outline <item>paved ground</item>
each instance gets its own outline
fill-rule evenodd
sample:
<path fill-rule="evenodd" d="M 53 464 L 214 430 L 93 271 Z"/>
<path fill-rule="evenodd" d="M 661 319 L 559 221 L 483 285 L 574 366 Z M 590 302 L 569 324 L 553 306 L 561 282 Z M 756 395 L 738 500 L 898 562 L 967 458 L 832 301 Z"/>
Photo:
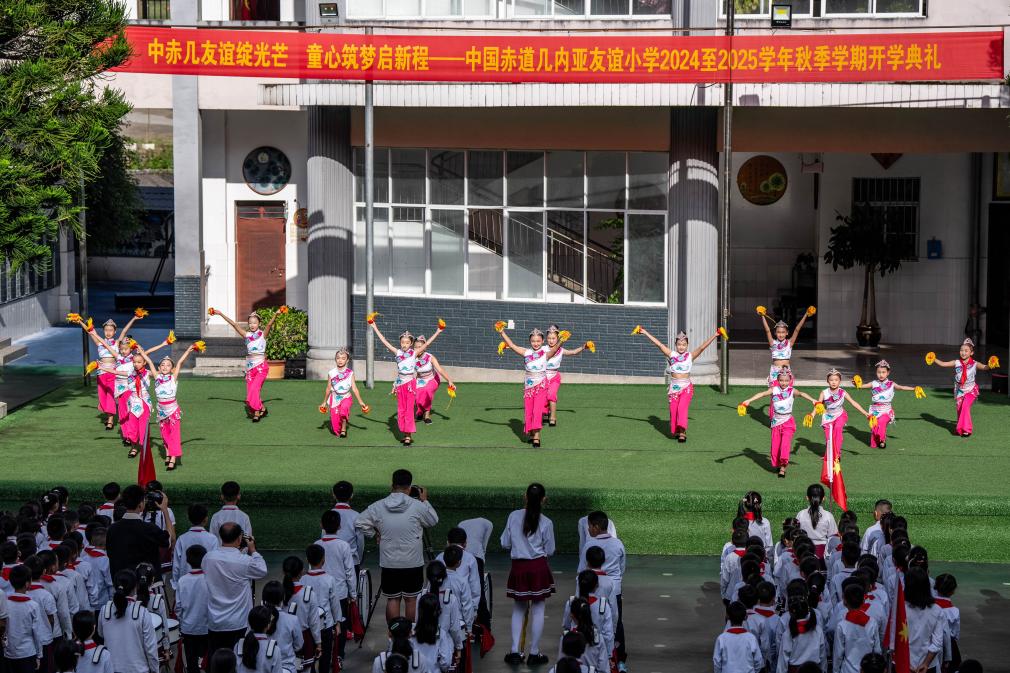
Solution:
<path fill-rule="evenodd" d="M 723 610 L 718 594 L 717 561 L 714 557 L 676 557 L 634 556 L 629 558 L 625 582 L 626 628 L 629 645 L 629 668 L 636 673 L 700 672 L 711 670 L 711 648 L 720 629 Z M 1006 566 L 953 563 L 942 563 L 931 573 L 952 572 L 960 584 L 955 600 L 962 613 L 962 653 L 983 661 L 987 673 L 1010 671 L 1005 654 L 1006 623 L 1010 616 L 1010 574 Z M 509 559 L 495 555 L 489 562 L 495 596 L 493 629 L 497 643 L 495 649 L 475 666 L 476 671 L 495 673 L 527 671 L 526 667 L 513 668 L 501 661 L 508 648 L 511 604 L 503 597 Z M 551 561 L 559 588 L 558 595 L 548 601 L 546 627 L 541 649 L 555 662 L 564 600 L 574 591 L 575 560 L 574 556 L 562 556 Z M 351 648 L 346 662 L 349 670 L 362 671 L 385 643 L 385 635 L 380 627 L 385 604 L 380 600 L 363 649 Z M 267 559 L 272 570 L 278 568 L 286 552 L 268 552 Z"/>

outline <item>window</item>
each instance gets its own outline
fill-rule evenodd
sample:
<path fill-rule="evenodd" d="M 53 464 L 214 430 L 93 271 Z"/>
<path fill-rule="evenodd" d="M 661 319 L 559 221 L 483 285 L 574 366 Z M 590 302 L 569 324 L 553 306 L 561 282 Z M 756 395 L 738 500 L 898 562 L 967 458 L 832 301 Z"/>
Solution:
<path fill-rule="evenodd" d="M 170 20 L 170 0 L 137 0 L 136 8 L 137 14 L 135 18 L 143 20 Z"/>
<path fill-rule="evenodd" d="M 427 295 L 506 300 L 594 303 L 632 303 L 662 304 L 666 298 L 666 232 L 669 157 L 665 152 L 408 149 L 394 148 L 376 151 L 375 275 L 377 292 L 405 295 Z M 355 292 L 364 290 L 363 151 L 354 149 L 355 184 Z"/>
<path fill-rule="evenodd" d="M 897 15 L 923 16 L 923 0 L 823 0 L 823 11 L 825 16 L 838 15 L 878 15 L 882 16 Z"/>
<path fill-rule="evenodd" d="M 241 21 L 280 21 L 280 0 L 231 0 L 231 10 L 230 15 L 232 20 Z"/>
<path fill-rule="evenodd" d="M 771 7 L 774 3 L 792 5 L 794 17 L 869 16 L 923 16 L 923 0 L 734 0 L 737 18 L 766 18 L 770 16 Z M 725 17 L 729 0 L 713 0 L 719 3 L 721 17 Z"/>
<path fill-rule="evenodd" d="M 782 4 L 791 5 L 793 12 L 793 16 L 810 16 L 812 12 L 812 3 L 820 0 L 735 0 L 735 15 L 742 18 L 755 17 L 770 17 L 771 8 L 772 4 Z M 720 0 L 720 15 L 725 17 L 728 0 Z"/>
<path fill-rule="evenodd" d="M 918 247 L 920 184 L 920 178 L 854 178 L 853 183 L 852 208 L 866 204 L 882 215 L 888 245 L 897 246 L 903 260 L 913 261 L 918 259 Z"/>
<path fill-rule="evenodd" d="M 373 173 L 373 203 L 389 203 L 389 148 L 374 148 L 373 153 L 374 164 Z M 354 165 L 355 175 L 365 176 L 365 148 L 354 148 Z M 356 181 L 355 201 L 365 202 L 365 183 L 363 178 Z"/>
<path fill-rule="evenodd" d="M 672 0 L 347 0 L 347 16 L 354 19 L 371 18 L 405 19 L 426 17 L 431 18 L 529 18 L 552 17 L 564 19 L 592 18 L 605 16 L 670 18 L 672 10 Z M 247 0 L 231 0 L 237 3 Z"/>
<path fill-rule="evenodd" d="M 61 272 L 59 250 L 59 246 L 55 243 L 50 246 L 52 257 L 47 263 L 34 267 L 23 263 L 15 273 L 6 260 L 0 261 L 0 305 L 18 300 L 59 286 L 61 282 Z"/>

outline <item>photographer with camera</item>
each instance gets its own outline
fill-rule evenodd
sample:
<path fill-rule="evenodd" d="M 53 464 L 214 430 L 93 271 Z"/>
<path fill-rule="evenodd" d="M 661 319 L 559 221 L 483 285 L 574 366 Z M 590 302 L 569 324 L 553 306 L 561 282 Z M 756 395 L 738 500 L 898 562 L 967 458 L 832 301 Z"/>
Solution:
<path fill-rule="evenodd" d="M 205 576 L 208 593 L 208 626 L 209 654 L 218 649 L 232 649 L 246 631 L 249 613 L 253 606 L 251 583 L 268 575 L 266 561 L 256 550 L 255 538 L 245 534 L 240 526 L 233 522 L 226 522 L 219 528 L 221 546 L 209 552 L 203 557 L 202 570 Z"/>
<path fill-rule="evenodd" d="M 369 506 L 356 520 L 355 527 L 369 537 L 376 537 L 379 545 L 381 577 L 381 592 L 387 598 L 386 611 L 387 622 L 401 616 L 401 600 L 405 617 L 414 622 L 417 598 L 422 591 L 424 582 L 424 530 L 438 524 L 438 515 L 429 503 L 426 488 L 412 485 L 413 477 L 408 470 L 400 469 L 393 472 L 391 490 L 387 497 Z"/>
<path fill-rule="evenodd" d="M 138 485 L 130 485 L 123 489 L 119 502 L 127 509 L 123 518 L 110 526 L 107 534 L 106 549 L 109 561 L 111 575 L 115 576 L 118 571 L 126 569 L 134 570 L 139 563 L 146 562 L 157 568 L 161 566 L 162 550 L 171 548 L 175 540 L 175 530 L 168 513 L 168 497 L 161 491 L 146 493 L 144 489 Z M 162 516 L 165 525 L 164 529 L 145 520 L 143 516 L 149 502 L 155 503 Z"/>

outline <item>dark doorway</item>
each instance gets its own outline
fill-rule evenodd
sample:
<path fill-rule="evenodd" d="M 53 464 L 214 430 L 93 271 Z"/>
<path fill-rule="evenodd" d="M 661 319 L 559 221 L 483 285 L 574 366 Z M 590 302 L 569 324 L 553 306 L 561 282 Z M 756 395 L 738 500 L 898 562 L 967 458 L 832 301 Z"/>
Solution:
<path fill-rule="evenodd" d="M 1010 257 L 1010 203 L 991 203 L 989 210 L 988 243 L 987 251 L 988 269 L 986 307 L 986 345 L 1006 348 L 1010 343 L 1010 275 L 1004 262 Z"/>

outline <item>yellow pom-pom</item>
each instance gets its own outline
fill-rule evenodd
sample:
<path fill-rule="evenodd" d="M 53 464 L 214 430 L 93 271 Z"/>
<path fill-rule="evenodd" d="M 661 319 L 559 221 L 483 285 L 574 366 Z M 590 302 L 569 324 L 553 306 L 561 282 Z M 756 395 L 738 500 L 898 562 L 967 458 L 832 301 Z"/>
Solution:
<path fill-rule="evenodd" d="M 282 314 L 286 314 L 289 312 L 289 308 L 287 305 L 283 305 L 279 307 L 278 312 Z"/>
<path fill-rule="evenodd" d="M 877 425 L 878 424 L 878 420 L 876 416 L 872 415 L 870 415 L 868 419 L 868 421 L 870 429 L 874 429 Z"/>
<path fill-rule="evenodd" d="M 922 399 L 927 398 L 923 388 L 920 386 L 915 386 L 914 392 L 916 399 Z"/>
<path fill-rule="evenodd" d="M 97 370 L 99 365 L 97 361 L 92 361 L 87 364 L 85 371 L 85 374 L 88 375 Z"/>
<path fill-rule="evenodd" d="M 86 320 L 85 325 L 85 329 L 89 331 L 93 330 L 93 319 L 90 317 Z"/>
<path fill-rule="evenodd" d="M 994 355 L 989 357 L 987 365 L 989 369 L 998 369 L 1000 366 L 999 360 L 997 356 Z"/>
<path fill-rule="evenodd" d="M 936 353 L 931 351 L 927 353 L 925 357 L 925 361 L 927 365 L 933 365 L 936 359 Z"/>
<path fill-rule="evenodd" d="M 571 335 L 571 332 L 567 330 L 563 330 L 559 332 L 559 341 L 563 343 L 570 339 Z"/>
<path fill-rule="evenodd" d="M 437 321 L 438 328 L 442 330 L 446 329 L 446 323 L 444 319 L 440 318 L 438 318 L 438 323 Z"/>
<path fill-rule="evenodd" d="M 149 311 L 141 307 L 137 307 L 134 312 L 134 316 L 141 319 L 149 315 Z"/>
<path fill-rule="evenodd" d="M 767 314 L 767 310 L 765 306 L 759 305 L 756 307 L 756 311 L 758 315 L 764 316 Z"/>
<path fill-rule="evenodd" d="M 500 333 L 501 332 L 506 328 L 507 324 L 505 321 L 497 321 L 494 325 L 494 327 L 495 331 Z"/>
<path fill-rule="evenodd" d="M 591 352 L 592 353 L 596 353 L 596 346 L 594 341 L 590 340 L 585 343 L 585 348 Z"/>
<path fill-rule="evenodd" d="M 857 389 L 861 389 L 863 384 L 861 376 L 857 374 L 853 376 L 852 380 L 854 385 Z"/>
<path fill-rule="evenodd" d="M 126 343 L 129 349 L 132 350 L 136 349 L 139 345 L 137 341 L 133 338 L 129 338 Z"/>
<path fill-rule="evenodd" d="M 640 325 L 636 325 L 634 329 L 632 330 L 631 334 L 634 335 L 640 334 L 642 331 L 642 326 Z"/>
<path fill-rule="evenodd" d="M 82 318 L 80 314 L 76 313 L 68 313 L 66 317 L 66 321 L 73 323 L 81 322 Z"/>
<path fill-rule="evenodd" d="M 814 419 L 812 414 L 806 414 L 803 419 L 803 423 L 804 427 L 811 428 L 813 425 L 813 421 Z"/>
<path fill-rule="evenodd" d="M 817 402 L 814 407 L 814 414 L 824 414 L 825 412 L 825 407 L 823 403 L 819 402 Z"/>
<path fill-rule="evenodd" d="M 506 342 L 502 341 L 498 344 L 497 351 L 499 356 L 502 356 L 507 346 Z"/>
<path fill-rule="evenodd" d="M 717 333 L 721 336 L 722 336 L 724 340 L 728 341 L 729 337 L 728 336 L 728 332 L 725 327 L 718 327 L 717 329 Z"/>
<path fill-rule="evenodd" d="M 193 346 L 194 350 L 201 353 L 206 351 L 206 345 L 204 341 L 201 340 L 194 342 Z"/>
<path fill-rule="evenodd" d="M 447 389 L 447 393 L 449 397 L 454 399 L 455 398 L 457 394 L 455 385 L 450 385 Z"/>
<path fill-rule="evenodd" d="M 361 406 L 361 410 L 363 414 L 367 414 L 366 415 L 370 413 L 371 409 L 369 405 L 366 404 Z"/>
<path fill-rule="evenodd" d="M 739 404 L 737 408 L 737 412 L 740 417 L 745 416 L 747 412 L 746 413 L 747 407 L 743 404 Z"/>
<path fill-rule="evenodd" d="M 376 317 L 380 315 L 378 312 L 373 312 L 368 314 L 367 313 L 366 320 L 367 324 L 374 324 L 375 320 Z"/>
<path fill-rule="evenodd" d="M 809 306 L 806 311 L 806 315 L 809 316 L 813 316 L 816 314 L 817 310 L 815 306 Z"/>
<path fill-rule="evenodd" d="M 321 404 L 318 408 L 319 412 L 325 414 L 327 411 L 327 405 L 325 404 Z"/>
<path fill-rule="evenodd" d="M 166 342 L 171 345 L 175 343 L 176 341 L 176 337 L 174 333 L 174 330 L 170 330 L 166 339 Z"/>
<path fill-rule="evenodd" d="M 207 308 L 207 313 L 209 316 L 213 316 L 216 314 L 216 310 L 212 307 Z"/>

